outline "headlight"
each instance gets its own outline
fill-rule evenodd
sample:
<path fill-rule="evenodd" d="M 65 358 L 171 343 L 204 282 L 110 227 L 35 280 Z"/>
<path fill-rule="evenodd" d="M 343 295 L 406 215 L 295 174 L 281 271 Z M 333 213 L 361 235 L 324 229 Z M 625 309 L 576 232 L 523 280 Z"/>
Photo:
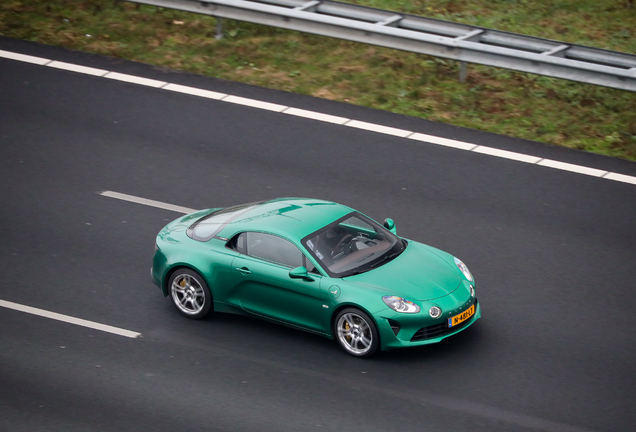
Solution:
<path fill-rule="evenodd" d="M 420 307 L 412 302 L 406 299 L 400 297 L 394 296 L 385 296 L 381 299 L 392 309 L 398 312 L 405 313 L 417 313 L 420 311 Z"/>
<path fill-rule="evenodd" d="M 471 273 L 467 267 L 462 261 L 455 257 L 454 260 L 457 266 L 466 278 L 467 279 L 472 282 L 474 281 L 473 277 Z"/>

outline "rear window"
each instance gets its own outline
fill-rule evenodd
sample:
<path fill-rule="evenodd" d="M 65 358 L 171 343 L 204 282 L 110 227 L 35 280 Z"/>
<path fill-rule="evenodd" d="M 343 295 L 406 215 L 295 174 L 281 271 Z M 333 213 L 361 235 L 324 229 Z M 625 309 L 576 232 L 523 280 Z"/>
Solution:
<path fill-rule="evenodd" d="M 230 207 L 214 212 L 200 219 L 191 226 L 187 231 L 188 236 L 196 240 L 204 242 L 209 240 L 219 233 L 226 225 L 241 215 L 263 203 L 259 202 L 257 203 L 253 203 Z"/>

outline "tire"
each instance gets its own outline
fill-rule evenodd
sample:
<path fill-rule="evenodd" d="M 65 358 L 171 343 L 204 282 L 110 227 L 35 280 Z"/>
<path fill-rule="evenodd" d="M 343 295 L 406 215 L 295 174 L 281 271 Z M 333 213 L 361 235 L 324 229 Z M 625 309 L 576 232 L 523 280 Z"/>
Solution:
<path fill-rule="evenodd" d="M 192 319 L 201 319 L 208 315 L 211 309 L 212 303 L 212 296 L 207 284 L 202 276 L 192 270 L 185 268 L 179 268 L 171 276 L 169 280 L 169 293 L 173 304 L 182 315 Z"/>
<path fill-rule="evenodd" d="M 380 345 L 380 340 L 377 328 L 373 320 L 364 312 L 356 308 L 347 308 L 342 310 L 338 313 L 334 322 L 334 327 L 333 332 L 336 339 L 344 351 L 352 356 L 365 358 L 373 355 L 378 349 Z"/>

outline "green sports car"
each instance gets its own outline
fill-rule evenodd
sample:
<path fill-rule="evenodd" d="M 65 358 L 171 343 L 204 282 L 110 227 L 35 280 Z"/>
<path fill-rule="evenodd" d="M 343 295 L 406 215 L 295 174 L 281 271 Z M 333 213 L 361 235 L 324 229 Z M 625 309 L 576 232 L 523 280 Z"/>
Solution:
<path fill-rule="evenodd" d="M 158 233 L 151 273 L 153 281 L 172 301 L 181 314 L 194 319 L 203 318 L 212 311 L 235 313 L 259 317 L 335 339 L 348 354 L 359 357 L 369 357 L 379 350 L 435 343 L 468 327 L 480 316 L 480 306 L 477 301 L 473 276 L 460 260 L 438 249 L 397 236 L 393 220 L 386 219 L 383 225 L 344 205 L 315 199 L 282 198 L 220 209 L 207 209 L 184 216 L 168 224 Z"/>

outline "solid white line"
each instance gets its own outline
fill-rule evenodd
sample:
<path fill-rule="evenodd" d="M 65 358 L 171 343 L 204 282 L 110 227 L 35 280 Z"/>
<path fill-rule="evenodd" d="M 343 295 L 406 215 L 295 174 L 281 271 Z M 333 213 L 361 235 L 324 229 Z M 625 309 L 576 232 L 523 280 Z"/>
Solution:
<path fill-rule="evenodd" d="M 108 72 L 103 78 L 107 78 L 127 82 L 157 88 L 164 86 L 168 83 L 165 82 L 131 75 L 114 72 Z"/>
<path fill-rule="evenodd" d="M 610 173 L 606 174 L 603 178 L 621 182 L 628 183 L 636 185 L 636 177 L 610 172 Z"/>
<path fill-rule="evenodd" d="M 53 61 L 45 65 L 47 66 L 60 69 L 91 75 L 96 76 L 103 76 L 110 71 L 89 67 L 83 66 L 57 61 Z"/>
<path fill-rule="evenodd" d="M 528 163 L 535 164 L 541 160 L 541 158 L 520 153 L 512 152 L 489 147 L 482 146 L 478 146 L 472 149 L 473 152 L 481 153 L 489 155 Z"/>
<path fill-rule="evenodd" d="M 287 106 L 266 102 L 261 101 L 237 96 L 230 95 L 222 99 L 224 102 L 228 102 L 242 105 L 251 107 L 273 111 L 277 112 L 281 112 L 288 108 Z"/>
<path fill-rule="evenodd" d="M 198 210 L 170 204 L 153 200 L 147 199 L 125 194 L 111 191 L 102 191 L 100 195 L 125 201 L 127 201 L 144 205 L 163 209 L 186 214 L 192 213 Z"/>
<path fill-rule="evenodd" d="M 474 144 L 380 125 L 330 115 L 237 96 L 229 95 L 165 82 L 141 77 L 113 72 L 106 72 L 102 77 L 203 97 L 293 115 L 321 121 L 353 127 L 378 133 L 406 138 L 488 155 L 552 168 L 636 185 L 636 177 L 552 160 L 545 160 L 539 157 Z M 0 57 L 24 62 L 70 70 L 76 72 L 99 76 L 100 69 L 90 68 L 27 55 L 0 50 Z M 168 204 L 154 202 L 156 207 L 167 208 Z M 179 211 L 176 206 L 170 206 L 169 210 Z M 184 210 L 187 208 L 177 207 Z"/>
<path fill-rule="evenodd" d="M 219 100 L 229 95 L 221 93 L 212 91 L 200 89 L 192 87 L 175 84 L 168 84 L 161 89 L 192 95 L 210 99 Z"/>
<path fill-rule="evenodd" d="M 478 145 L 470 143 L 443 138 L 435 136 L 418 133 L 415 133 L 407 137 L 407 138 L 445 146 L 465 150 L 470 150 L 474 149 Z"/>
<path fill-rule="evenodd" d="M 35 64 L 40 65 L 44 65 L 50 62 L 52 60 L 17 53 L 1 50 L 0 51 L 0 57 Z"/>
<path fill-rule="evenodd" d="M 561 170 L 579 173 L 591 176 L 600 177 L 604 176 L 609 172 L 601 170 L 578 165 L 566 163 L 558 161 L 546 159 L 542 159 L 538 164 L 539 165 L 554 168 Z"/>
<path fill-rule="evenodd" d="M 365 130 L 382 133 L 384 134 L 402 137 L 406 137 L 412 134 L 414 132 L 380 125 L 356 120 L 351 120 L 344 125 Z"/>
<path fill-rule="evenodd" d="M 141 333 L 131 331 L 90 321 L 69 316 L 36 308 L 15 303 L 2 300 L 0 300 L 0 307 L 11 309 L 51 319 L 98 330 L 130 338 L 136 338 L 141 337 Z"/>
<path fill-rule="evenodd" d="M 295 108 L 290 107 L 283 111 L 283 113 L 297 116 L 316 120 L 326 122 L 337 124 L 341 125 L 351 120 L 350 119 L 321 113 L 317 112 L 311 111 Z"/>

